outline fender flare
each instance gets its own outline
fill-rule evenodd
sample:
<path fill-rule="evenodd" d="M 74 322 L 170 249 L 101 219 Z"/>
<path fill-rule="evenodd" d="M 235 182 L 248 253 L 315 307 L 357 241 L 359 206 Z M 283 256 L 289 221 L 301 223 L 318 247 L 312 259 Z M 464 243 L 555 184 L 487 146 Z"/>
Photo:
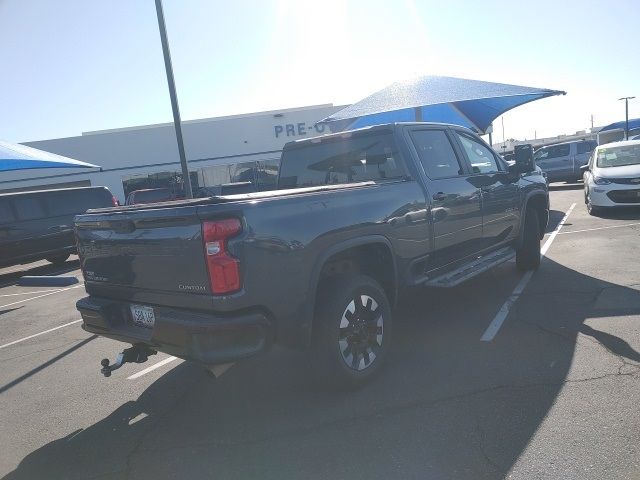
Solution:
<path fill-rule="evenodd" d="M 305 310 L 303 313 L 303 324 L 302 328 L 305 333 L 307 345 L 311 338 L 312 326 L 315 308 L 316 296 L 317 289 L 320 281 L 320 273 L 327 260 L 333 256 L 343 251 L 356 247 L 374 244 L 384 244 L 389 250 L 391 256 L 393 275 L 393 299 L 390 299 L 392 306 L 397 302 L 398 292 L 398 279 L 397 264 L 392 244 L 388 238 L 382 235 L 367 235 L 353 239 L 345 240 L 333 245 L 321 253 L 318 257 L 311 271 L 308 289 L 309 301 L 305 302 Z"/>
<path fill-rule="evenodd" d="M 538 197 L 543 197 L 546 208 L 548 213 L 549 207 L 549 197 L 543 191 L 539 190 L 528 192 L 523 201 L 522 206 L 522 213 L 518 227 L 518 237 L 517 246 L 519 249 L 522 244 L 523 238 L 522 236 L 526 213 L 529 203 L 533 198 Z"/>

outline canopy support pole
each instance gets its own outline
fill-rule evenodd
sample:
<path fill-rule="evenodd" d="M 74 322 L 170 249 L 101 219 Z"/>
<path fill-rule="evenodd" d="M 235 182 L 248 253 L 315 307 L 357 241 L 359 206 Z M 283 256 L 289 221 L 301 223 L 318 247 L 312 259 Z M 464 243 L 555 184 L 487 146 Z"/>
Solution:
<path fill-rule="evenodd" d="M 166 74 L 172 109 L 178 150 L 182 171 L 182 176 L 185 193 L 186 198 L 193 198 L 191 182 L 185 151 L 182 133 L 179 109 L 171 61 L 169 46 L 167 38 L 166 29 L 162 5 L 162 0 L 155 0 L 156 10 L 163 52 Z"/>
<path fill-rule="evenodd" d="M 415 121 L 417 122 L 421 122 L 423 121 L 422 112 L 422 108 L 420 107 L 415 107 L 414 109 L 415 117 Z"/>

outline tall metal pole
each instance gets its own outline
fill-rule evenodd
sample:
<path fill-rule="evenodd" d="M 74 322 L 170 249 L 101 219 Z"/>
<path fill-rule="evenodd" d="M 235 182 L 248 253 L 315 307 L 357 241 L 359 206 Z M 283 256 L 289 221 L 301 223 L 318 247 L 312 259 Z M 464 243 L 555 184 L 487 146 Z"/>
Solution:
<path fill-rule="evenodd" d="M 170 96 L 179 155 L 182 169 L 183 182 L 185 191 L 186 198 L 193 198 L 191 183 L 185 152 L 181 127 L 181 122 L 177 97 L 174 80 L 169 47 L 167 37 L 162 4 L 162 0 L 155 0 L 156 9 L 161 40 L 168 86 Z"/>
<path fill-rule="evenodd" d="M 631 97 L 624 97 L 617 99 L 620 100 L 625 100 L 625 140 L 628 140 L 629 133 L 628 118 L 628 101 L 635 98 L 634 96 L 629 96 Z"/>

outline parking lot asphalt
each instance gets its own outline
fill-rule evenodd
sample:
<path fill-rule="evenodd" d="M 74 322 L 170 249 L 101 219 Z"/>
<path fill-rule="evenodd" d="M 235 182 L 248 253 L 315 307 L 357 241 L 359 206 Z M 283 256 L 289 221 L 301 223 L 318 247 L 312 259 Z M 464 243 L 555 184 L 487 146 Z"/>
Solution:
<path fill-rule="evenodd" d="M 558 185 L 551 192 L 551 221 L 544 241 L 548 250 L 539 270 L 525 280 L 510 262 L 455 289 L 411 291 L 397 310 L 394 344 L 387 368 L 373 383 L 353 393 L 332 393 L 315 388 L 308 375 L 305 354 L 280 350 L 235 365 L 217 379 L 199 367 L 159 354 L 143 365 L 128 364 L 106 379 L 99 374 L 99 359 L 116 357 L 124 345 L 87 334 L 81 328 L 74 302 L 85 295 L 82 285 L 60 288 L 17 287 L 14 282 L 24 272 L 57 273 L 46 262 L 0 270 L 0 423 L 3 439 L 0 454 L 0 476 L 9 479 L 286 478 L 555 479 L 640 479 L 640 211 L 623 211 L 604 218 L 589 217 L 584 206 L 581 187 Z M 76 260 L 70 260 L 63 269 L 81 277 Z M 491 324 L 495 335 L 486 334 Z"/>

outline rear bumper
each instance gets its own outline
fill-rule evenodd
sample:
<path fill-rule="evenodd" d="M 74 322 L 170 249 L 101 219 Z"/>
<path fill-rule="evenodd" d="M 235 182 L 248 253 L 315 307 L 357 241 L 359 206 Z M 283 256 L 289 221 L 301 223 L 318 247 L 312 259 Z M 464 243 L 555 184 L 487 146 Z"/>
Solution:
<path fill-rule="evenodd" d="M 79 300 L 76 305 L 83 319 L 83 329 L 91 333 L 131 344 L 145 344 L 159 351 L 189 360 L 208 365 L 232 362 L 255 355 L 267 350 L 271 346 L 273 335 L 273 325 L 262 313 L 245 313 L 234 315 L 219 316 L 198 312 L 152 305 L 155 315 L 155 324 L 152 329 L 137 326 L 132 323 L 129 309 L 130 303 L 95 297 L 91 296 Z"/>

